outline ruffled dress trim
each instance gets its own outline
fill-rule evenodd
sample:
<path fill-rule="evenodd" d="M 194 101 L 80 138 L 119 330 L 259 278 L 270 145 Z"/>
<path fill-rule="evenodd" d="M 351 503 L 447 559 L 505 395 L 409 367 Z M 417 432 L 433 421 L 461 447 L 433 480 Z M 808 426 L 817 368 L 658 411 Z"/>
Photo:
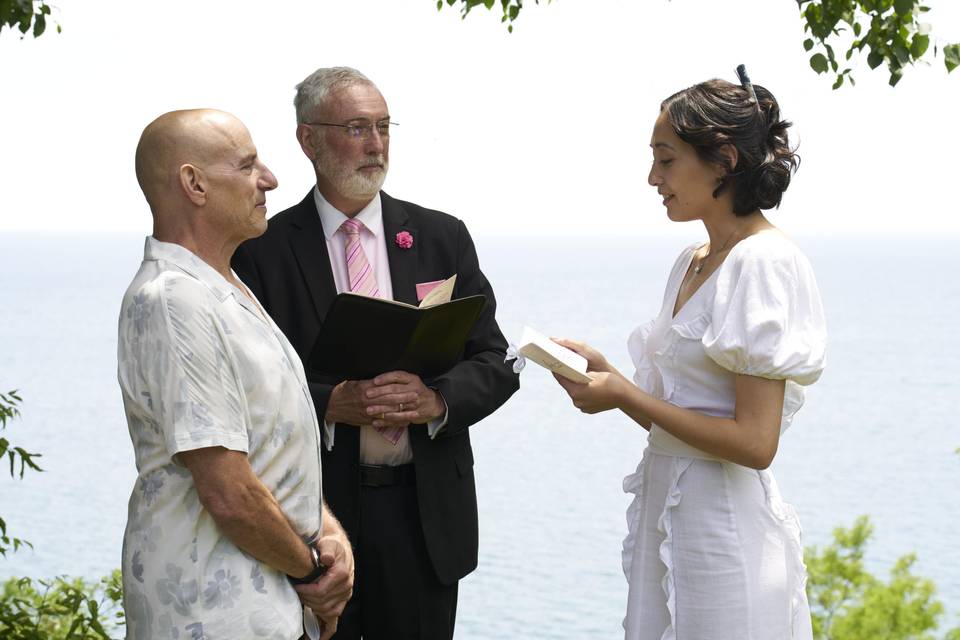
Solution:
<path fill-rule="evenodd" d="M 649 456 L 649 451 L 645 449 L 641 460 L 634 473 L 626 476 L 623 481 L 623 492 L 628 493 L 633 493 L 635 497 L 629 505 L 626 513 L 627 533 L 622 546 L 622 565 L 628 584 L 630 580 L 634 548 L 642 510 L 643 498 L 643 480 L 644 468 Z"/>
<path fill-rule="evenodd" d="M 650 358 L 642 355 L 634 358 L 635 372 L 632 380 L 639 388 L 652 395 L 662 398 L 662 390 L 660 386 L 662 379 L 660 372 Z M 628 349 L 632 355 L 635 349 L 637 353 L 643 354 L 643 350 L 658 319 L 655 318 L 635 329 L 628 340 Z"/>
<path fill-rule="evenodd" d="M 803 559 L 802 530 L 798 516 L 793 506 L 783 501 L 776 483 L 771 473 L 766 470 L 758 471 L 761 484 L 765 492 L 767 505 L 771 513 L 780 523 L 790 548 L 786 555 L 787 561 L 791 563 L 791 574 L 799 577 L 791 596 L 791 637 L 794 637 L 801 625 L 798 617 L 809 609 L 805 606 L 806 596 L 807 570 Z"/>
<path fill-rule="evenodd" d="M 799 617 L 807 613 L 806 596 L 807 571 L 803 558 L 802 531 L 799 519 L 793 506 L 783 501 L 774 478 L 768 470 L 757 471 L 764 492 L 767 509 L 779 524 L 788 548 L 785 554 L 789 566 L 789 574 L 797 577 L 790 599 L 790 616 L 791 638 L 806 626 Z M 664 537 L 659 547 L 659 557 L 665 568 L 661 584 L 670 618 L 670 623 L 661 636 L 661 640 L 676 640 L 676 589 L 673 560 L 673 511 L 680 503 L 683 497 L 679 487 L 680 479 L 695 460 L 689 458 L 673 457 L 670 484 L 657 524 L 658 530 Z M 623 492 L 635 494 L 625 514 L 628 531 L 622 545 L 622 568 L 629 584 L 631 580 L 633 559 L 644 505 L 644 470 L 652 453 L 647 449 L 634 473 L 624 477 Z"/>
<path fill-rule="evenodd" d="M 646 348 L 649 338 L 660 318 L 656 318 L 637 328 L 628 341 L 631 352 L 635 349 L 642 355 L 634 359 L 635 370 L 634 381 L 639 388 L 652 395 L 668 402 L 673 398 L 677 386 L 673 364 L 681 340 L 700 340 L 710 323 L 709 314 L 701 313 L 688 320 L 671 319 L 661 347 L 651 354 L 647 354 Z"/>
<path fill-rule="evenodd" d="M 673 464 L 672 481 L 662 513 L 658 521 L 658 531 L 665 536 L 659 548 L 659 556 L 666 568 L 666 572 L 662 580 L 661 585 L 667 600 L 667 606 L 670 617 L 670 625 L 664 631 L 660 640 L 676 640 L 676 591 L 673 567 L 673 538 L 672 511 L 680 503 L 682 496 L 678 486 L 680 478 L 694 460 L 683 458 L 673 458 Z"/>
<path fill-rule="evenodd" d="M 666 605 L 669 613 L 670 623 L 661 636 L 661 640 L 676 640 L 676 589 L 673 566 L 673 510 L 682 501 L 682 494 L 679 488 L 679 482 L 684 473 L 695 460 L 677 457 L 672 459 L 671 481 L 661 514 L 658 519 L 658 530 L 664 537 L 659 547 L 659 557 L 666 570 L 661 582 L 661 586 L 666 597 Z M 644 467 L 650 455 L 649 450 L 645 450 L 636 472 L 625 477 L 623 483 L 624 492 L 631 493 L 635 496 L 627 510 L 628 533 L 623 542 L 622 561 L 623 567 L 628 583 L 630 582 L 634 548 L 642 515 L 643 501 L 643 479 Z"/>

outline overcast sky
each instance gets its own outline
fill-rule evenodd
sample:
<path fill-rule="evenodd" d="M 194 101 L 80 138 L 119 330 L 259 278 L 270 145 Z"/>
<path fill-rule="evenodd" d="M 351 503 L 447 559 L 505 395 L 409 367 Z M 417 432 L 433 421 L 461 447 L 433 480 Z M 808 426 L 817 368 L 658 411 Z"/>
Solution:
<path fill-rule="evenodd" d="M 22 40 L 6 28 L 0 37 L 3 82 L 0 124 L 0 231 L 22 229 L 150 232 L 150 217 L 133 175 L 133 154 L 141 129 L 160 113 L 177 108 L 214 107 L 233 112 L 247 124 L 263 159 L 278 177 L 281 186 L 267 197 L 271 215 L 299 201 L 312 185 L 312 169 L 295 142 L 293 86 L 318 66 L 349 65 L 361 70 L 380 86 L 397 126 L 391 141 L 391 170 L 384 188 L 392 195 L 455 214 L 476 233 L 593 233 L 601 222 L 615 233 L 657 233 L 669 228 L 659 199 L 645 181 L 650 162 L 649 137 L 661 100 L 678 89 L 714 76 L 734 80 L 736 64 L 746 63 L 753 81 L 772 90 L 795 127 L 791 132 L 804 162 L 773 221 L 790 232 L 824 234 L 862 230 L 889 233 L 960 233 L 960 207 L 957 203 L 960 71 L 947 75 L 940 55 L 930 67 L 911 68 L 896 89 L 887 87 L 887 74 L 857 63 L 857 88 L 832 91 L 828 80 L 811 72 L 802 45 L 802 25 L 794 0 L 562 0 L 525 6 L 512 35 L 499 22 L 499 14 L 478 10 L 464 22 L 451 7 L 438 12 L 434 0 L 321 0 L 267 3 L 238 0 L 143 0 L 107 5 L 63 1 L 58 15 L 64 33 Z M 960 41 L 960 2 L 931 0 L 930 21 L 942 43 Z"/>

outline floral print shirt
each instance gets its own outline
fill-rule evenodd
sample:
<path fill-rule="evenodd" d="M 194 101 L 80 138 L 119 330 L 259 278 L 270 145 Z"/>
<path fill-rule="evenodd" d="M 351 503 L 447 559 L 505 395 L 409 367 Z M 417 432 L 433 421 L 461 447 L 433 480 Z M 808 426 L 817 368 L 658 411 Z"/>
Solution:
<path fill-rule="evenodd" d="M 266 638 L 283 640 L 299 638 L 303 632 L 302 607 L 286 576 L 237 548 L 221 531 L 199 501 L 191 473 L 178 461 L 178 452 L 217 446 L 246 453 L 254 473 L 275 497 L 293 527 L 308 543 L 318 537 L 321 526 L 321 468 L 317 419 L 300 359 L 280 330 L 248 297 L 186 248 L 147 237 L 143 263 L 123 299 L 119 321 L 118 376 L 138 473 L 129 502 L 121 563 L 128 639 L 208 639 Z"/>

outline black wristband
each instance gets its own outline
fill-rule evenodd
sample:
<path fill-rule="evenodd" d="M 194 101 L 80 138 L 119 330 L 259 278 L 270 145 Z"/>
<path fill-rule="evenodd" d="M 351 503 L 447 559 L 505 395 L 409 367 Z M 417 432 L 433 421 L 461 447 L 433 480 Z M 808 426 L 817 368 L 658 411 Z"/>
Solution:
<path fill-rule="evenodd" d="M 320 562 L 319 553 L 315 546 L 311 545 L 309 547 L 312 562 L 314 567 L 312 571 L 304 577 L 298 578 L 287 575 L 288 579 L 291 583 L 296 585 L 313 583 L 323 575 L 328 568 Z"/>

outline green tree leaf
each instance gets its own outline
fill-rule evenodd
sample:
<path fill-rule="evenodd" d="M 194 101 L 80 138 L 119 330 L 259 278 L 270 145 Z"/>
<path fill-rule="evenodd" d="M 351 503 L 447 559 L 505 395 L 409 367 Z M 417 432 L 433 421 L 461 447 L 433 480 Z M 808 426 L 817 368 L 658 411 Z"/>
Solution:
<path fill-rule="evenodd" d="M 929 36 L 918 34 L 915 35 L 911 44 L 910 52 L 914 59 L 920 59 L 929 47 L 930 40 Z"/>
<path fill-rule="evenodd" d="M 912 13 L 913 9 L 916 4 L 916 0 L 894 0 L 894 8 L 896 13 L 901 16 L 906 16 Z"/>
<path fill-rule="evenodd" d="M 819 74 L 826 72 L 828 68 L 828 60 L 822 53 L 816 53 L 810 59 L 810 67 Z"/>
<path fill-rule="evenodd" d="M 898 42 L 892 48 L 897 61 L 902 65 L 900 66 L 908 64 L 911 60 L 910 53 L 908 49 L 902 44 Z"/>
<path fill-rule="evenodd" d="M 44 12 L 39 14 L 35 15 L 34 19 L 33 32 L 33 36 L 36 38 L 43 34 L 45 30 L 46 26 L 46 21 Z"/>
<path fill-rule="evenodd" d="M 960 65 L 960 43 L 956 44 L 953 44 L 943 47 L 946 68 L 948 72 L 951 72 Z"/>

